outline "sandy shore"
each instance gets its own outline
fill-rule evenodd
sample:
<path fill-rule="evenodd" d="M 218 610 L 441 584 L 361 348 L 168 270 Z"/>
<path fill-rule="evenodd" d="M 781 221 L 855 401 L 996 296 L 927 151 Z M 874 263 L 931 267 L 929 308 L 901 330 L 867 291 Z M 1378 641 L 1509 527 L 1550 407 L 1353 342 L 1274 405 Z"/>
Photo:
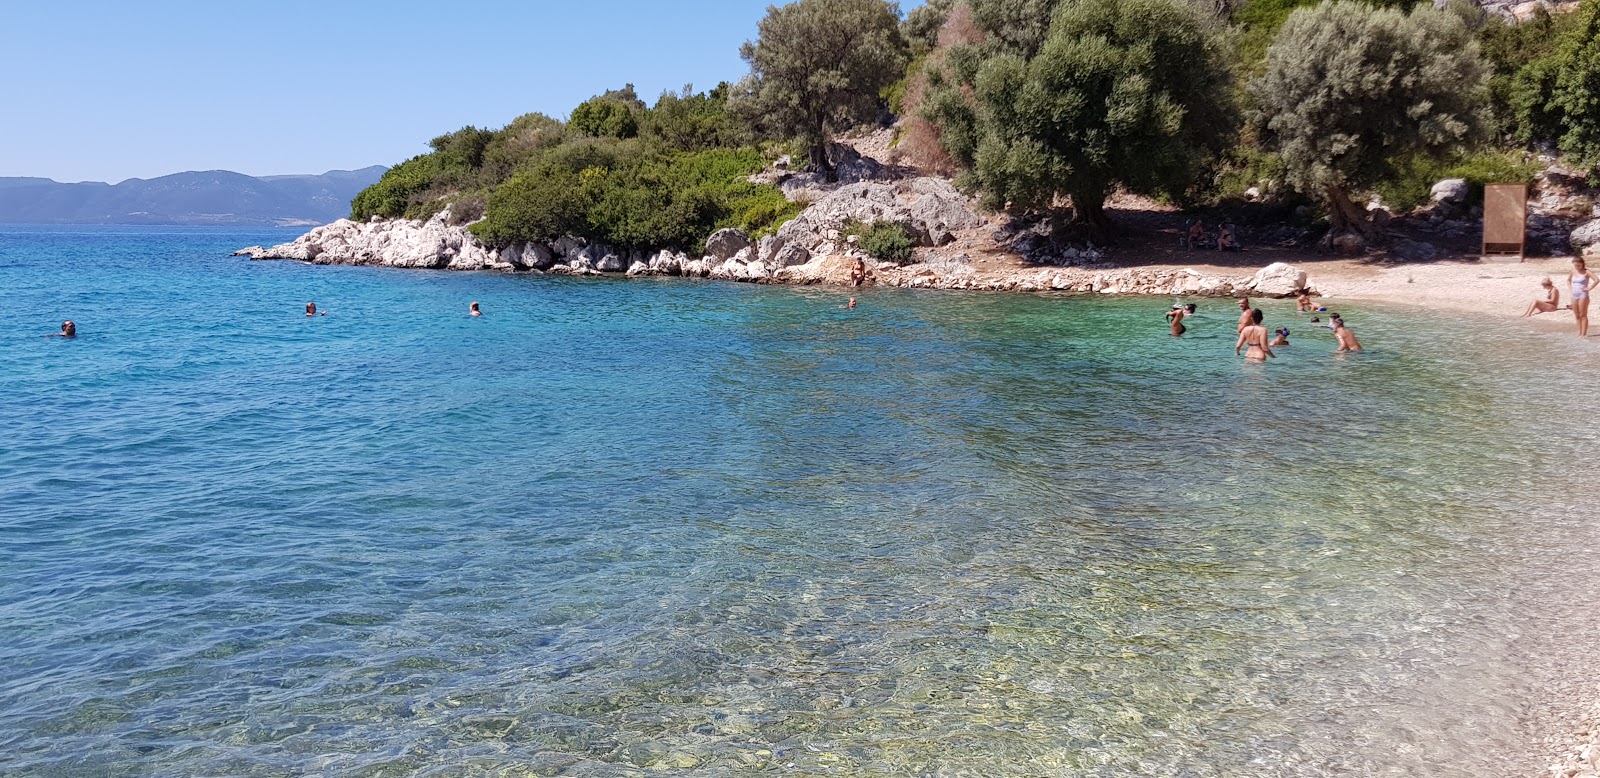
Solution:
<path fill-rule="evenodd" d="M 1276 256 L 1264 259 L 1289 262 L 1307 270 L 1310 285 L 1323 295 L 1330 308 L 1342 300 L 1405 304 L 1429 309 L 1457 311 L 1510 319 L 1521 317 L 1531 301 L 1542 297 L 1541 280 L 1550 277 L 1561 291 L 1561 306 L 1569 304 L 1570 288 L 1563 279 L 1571 269 L 1571 258 L 1489 259 L 1466 257 L 1419 263 L 1386 264 L 1366 259 L 1311 259 Z M 1527 319 L 1529 326 L 1541 331 L 1574 333 L 1571 313 L 1564 310 Z M 1189 269 L 1215 275 L 1240 274 L 1240 265 L 1187 264 L 1139 266 L 1150 269 Z"/>

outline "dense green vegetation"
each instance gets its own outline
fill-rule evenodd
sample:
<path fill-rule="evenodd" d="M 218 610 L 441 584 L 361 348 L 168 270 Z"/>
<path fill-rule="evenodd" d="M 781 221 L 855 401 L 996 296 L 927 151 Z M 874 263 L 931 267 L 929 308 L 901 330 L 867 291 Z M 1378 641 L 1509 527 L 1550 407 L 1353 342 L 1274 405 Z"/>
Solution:
<path fill-rule="evenodd" d="M 698 248 L 714 229 L 736 225 L 758 235 L 772 231 L 799 209 L 774 188 L 747 180 L 784 150 L 794 149 L 810 171 L 833 178 L 830 137 L 896 112 L 904 123 L 895 136 L 907 161 L 948 174 L 990 208 L 1043 215 L 1066 206 L 1094 234 L 1110 230 L 1102 204 L 1116 190 L 1146 193 L 1186 205 L 1211 202 L 1257 185 L 1274 196 L 1320 201 L 1336 231 L 1373 232 L 1359 203 L 1374 193 L 1399 210 L 1423 203 L 1434 180 L 1463 177 L 1476 188 L 1491 180 L 1528 180 L 1538 170 L 1529 151 L 1559 149 L 1573 166 L 1591 170 L 1600 160 L 1600 0 L 1584 0 L 1577 11 L 1510 23 L 1462 0 L 1443 8 L 1410 0 L 931 0 L 905 14 L 886 0 L 799 0 L 768 9 L 755 38 L 740 48 L 750 71 L 742 80 L 701 93 L 687 87 L 646 104 L 629 84 L 574 106 L 566 121 L 531 113 L 498 130 L 469 127 L 433 139 L 430 152 L 397 165 L 352 203 L 352 217 L 427 217 L 445 209 L 491 244 L 579 236 L 627 248 Z M 912 238 L 897 227 L 858 225 L 858 242 L 875 256 L 891 259 L 908 254 Z"/>
<path fill-rule="evenodd" d="M 768 158 L 753 146 L 750 134 L 728 115 L 726 84 L 706 94 L 685 90 L 662 95 L 654 108 L 646 108 L 629 86 L 580 103 L 566 124 L 535 113 L 520 118 L 498 132 L 469 127 L 431 141 L 433 151 L 399 164 L 353 201 L 351 218 L 390 217 L 427 218 L 449 205 L 456 222 L 474 221 L 473 232 L 491 244 L 578 236 L 625 248 L 676 247 L 695 250 L 714 229 L 734 225 L 758 235 L 772 230 L 799 211 L 774 187 L 750 183 L 747 176 L 762 169 Z"/>
<path fill-rule="evenodd" d="M 1255 121 L 1264 147 L 1279 154 L 1290 182 L 1302 192 L 1316 195 L 1327 204 L 1334 227 L 1340 231 L 1363 231 L 1367 213 L 1351 197 L 1393 178 L 1395 161 L 1459 152 L 1481 136 L 1487 73 L 1471 33 L 1457 16 L 1423 7 L 1408 13 L 1392 9 L 1374 9 L 1354 3 L 1328 2 L 1292 13 L 1267 52 L 1265 72 L 1249 85 L 1259 108 Z"/>
<path fill-rule="evenodd" d="M 1178 194 L 1190 186 L 1204 160 L 1226 149 L 1235 124 L 1230 77 L 1216 28 L 1187 0 L 1078 0 L 1060 5 L 1047 27 L 1036 24 L 1029 3 L 974 1 L 974 18 L 983 34 L 981 43 L 952 45 L 939 69 L 931 71 L 925 110 L 941 126 L 946 151 L 968 171 L 960 180 L 993 208 L 1043 209 L 1059 194 L 1069 194 L 1081 218 L 1102 234 L 1109 231 L 1102 204 L 1116 187 L 1144 194 Z"/>
<path fill-rule="evenodd" d="M 857 223 L 846 225 L 845 234 L 857 237 L 858 246 L 869 255 L 879 260 L 899 263 L 903 263 L 911 258 L 915 243 L 913 239 L 901 225 L 888 222 L 865 224 Z"/>

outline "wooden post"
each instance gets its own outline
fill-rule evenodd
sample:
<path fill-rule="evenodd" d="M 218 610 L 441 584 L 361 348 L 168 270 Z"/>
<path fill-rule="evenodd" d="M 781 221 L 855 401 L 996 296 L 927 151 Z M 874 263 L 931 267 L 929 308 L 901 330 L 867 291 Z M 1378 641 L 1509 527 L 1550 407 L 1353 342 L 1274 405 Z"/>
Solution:
<path fill-rule="evenodd" d="M 1493 256 L 1516 256 L 1519 262 L 1523 260 L 1526 241 L 1527 203 L 1527 185 L 1523 183 L 1491 183 L 1485 185 L 1483 213 L 1484 218 L 1482 256 L 1486 259 Z"/>

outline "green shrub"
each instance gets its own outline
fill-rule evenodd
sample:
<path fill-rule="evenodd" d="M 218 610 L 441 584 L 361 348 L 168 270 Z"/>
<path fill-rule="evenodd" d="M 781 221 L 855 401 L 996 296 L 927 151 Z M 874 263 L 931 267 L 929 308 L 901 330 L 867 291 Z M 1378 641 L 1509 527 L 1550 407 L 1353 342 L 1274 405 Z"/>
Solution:
<path fill-rule="evenodd" d="M 1469 183 L 1469 202 L 1482 202 L 1483 185 L 1487 183 L 1530 183 L 1542 168 L 1537 163 L 1525 161 L 1521 152 L 1495 151 L 1482 151 L 1477 153 L 1441 160 L 1418 155 L 1394 161 L 1392 178 L 1378 187 L 1383 202 L 1394 211 L 1403 212 L 1429 202 L 1432 185 L 1443 179 L 1462 178 Z"/>
<path fill-rule="evenodd" d="M 869 255 L 879 260 L 902 264 L 911 258 L 916 243 L 906 229 L 897 223 L 882 221 L 868 224 L 855 223 L 846 226 L 845 233 L 857 237 L 857 245 Z"/>
<path fill-rule="evenodd" d="M 693 152 L 670 151 L 640 139 L 621 140 L 590 139 L 566 143 L 549 150 L 489 195 L 484 220 L 471 228 L 482 240 L 497 245 L 526 240 L 548 241 L 566 235 L 580 236 L 622 248 L 678 247 L 697 251 L 710 233 L 724 226 L 739 226 L 755 234 L 770 232 L 795 212 L 775 187 L 748 182 L 748 176 L 764 167 L 764 158 L 753 149 L 710 149 Z"/>
<path fill-rule="evenodd" d="M 632 138 L 638 134 L 638 123 L 633 107 L 622 101 L 603 97 L 595 97 L 580 104 L 572 111 L 567 124 L 568 129 L 581 135 L 593 137 Z"/>

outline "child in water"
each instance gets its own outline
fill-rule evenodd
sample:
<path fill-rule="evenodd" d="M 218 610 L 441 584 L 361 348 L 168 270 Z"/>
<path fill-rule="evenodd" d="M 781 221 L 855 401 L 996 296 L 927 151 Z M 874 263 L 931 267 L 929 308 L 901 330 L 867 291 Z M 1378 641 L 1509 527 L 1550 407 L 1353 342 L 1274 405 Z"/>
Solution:
<path fill-rule="evenodd" d="M 1276 330 L 1276 338 L 1270 342 L 1269 346 L 1285 346 L 1290 345 L 1288 338 L 1290 332 L 1288 328 L 1283 327 Z"/>

